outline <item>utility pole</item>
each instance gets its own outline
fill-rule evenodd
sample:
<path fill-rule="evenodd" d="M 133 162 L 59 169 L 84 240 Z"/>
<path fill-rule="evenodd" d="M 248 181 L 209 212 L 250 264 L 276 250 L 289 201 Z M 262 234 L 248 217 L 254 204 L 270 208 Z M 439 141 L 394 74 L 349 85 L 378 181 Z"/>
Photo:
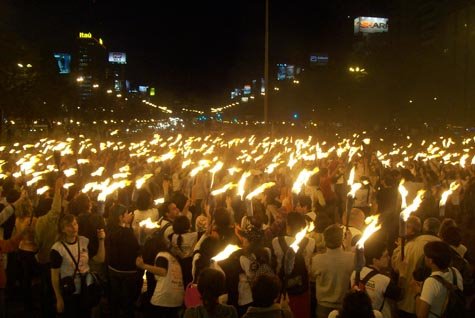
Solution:
<path fill-rule="evenodd" d="M 269 96 L 269 59 L 269 5 L 269 0 L 266 0 L 265 9 L 265 45 L 264 78 L 264 121 L 266 126 L 268 123 L 268 118 Z"/>

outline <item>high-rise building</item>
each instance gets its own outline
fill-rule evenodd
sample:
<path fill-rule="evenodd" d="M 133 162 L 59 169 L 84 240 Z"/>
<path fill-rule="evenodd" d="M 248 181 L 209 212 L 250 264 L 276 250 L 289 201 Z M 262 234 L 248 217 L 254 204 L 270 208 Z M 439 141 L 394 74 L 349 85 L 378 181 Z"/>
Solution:
<path fill-rule="evenodd" d="M 78 51 L 76 59 L 77 67 L 77 81 L 79 88 L 79 92 L 80 100 L 82 105 L 87 105 L 92 97 L 95 89 L 101 87 L 104 83 L 107 57 L 106 54 L 106 49 L 101 38 L 95 38 L 91 33 L 81 32 L 78 35 Z"/>
<path fill-rule="evenodd" d="M 127 62 L 126 53 L 122 52 L 108 52 L 108 61 L 109 63 L 107 69 L 107 83 L 112 89 L 115 93 L 123 93 L 127 91 L 126 87 L 126 83 L 125 70 Z"/>

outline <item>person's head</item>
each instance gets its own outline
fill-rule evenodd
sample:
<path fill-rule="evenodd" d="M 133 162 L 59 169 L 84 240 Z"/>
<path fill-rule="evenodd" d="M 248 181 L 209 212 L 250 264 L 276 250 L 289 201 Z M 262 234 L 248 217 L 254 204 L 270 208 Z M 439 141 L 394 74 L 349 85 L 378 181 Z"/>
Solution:
<path fill-rule="evenodd" d="M 347 293 L 343 299 L 342 309 L 339 312 L 338 318 L 374 318 L 374 314 L 371 301 L 367 293 L 363 291 L 358 291 L 352 290 Z"/>
<path fill-rule="evenodd" d="M 188 233 L 191 227 L 191 223 L 187 216 L 179 216 L 177 217 L 176 217 L 173 223 L 173 232 L 176 234 L 183 234 Z"/>
<path fill-rule="evenodd" d="M 360 209 L 356 208 L 352 208 L 350 212 L 349 222 L 349 226 L 362 230 L 365 226 L 365 216 L 364 212 Z M 346 223 L 346 212 L 342 221 Z"/>
<path fill-rule="evenodd" d="M 376 269 L 381 270 L 385 269 L 389 267 L 389 256 L 386 244 L 379 237 L 375 237 L 367 240 L 364 245 L 364 252 L 366 263 L 366 265 L 370 266 L 374 266 Z"/>
<path fill-rule="evenodd" d="M 305 218 L 301 213 L 295 212 L 289 212 L 287 216 L 287 223 L 286 221 L 287 229 L 287 235 L 294 236 L 303 229 L 305 228 L 306 224 Z"/>
<path fill-rule="evenodd" d="M 7 192 L 6 197 L 6 201 L 11 204 L 15 202 L 19 199 L 21 195 L 20 191 L 19 191 L 15 189 L 11 189 Z"/>
<path fill-rule="evenodd" d="M 449 245 L 444 242 L 436 241 L 427 243 L 424 247 L 425 264 L 433 270 L 445 270 L 449 267 L 451 260 L 451 251 Z"/>
<path fill-rule="evenodd" d="M 214 225 L 215 225 L 217 229 L 226 229 L 230 228 L 232 224 L 232 220 L 231 215 L 227 209 L 225 208 L 218 208 L 215 210 L 214 219 Z"/>
<path fill-rule="evenodd" d="M 312 209 L 312 201 L 310 197 L 306 195 L 299 195 L 297 205 L 295 209 L 296 212 L 302 213 L 304 214 L 310 212 Z"/>
<path fill-rule="evenodd" d="M 333 224 L 333 222 L 331 218 L 326 214 L 321 213 L 321 214 L 318 215 L 316 219 L 316 232 L 319 233 L 323 233 L 325 229 L 329 226 Z"/>
<path fill-rule="evenodd" d="M 343 236 L 343 229 L 339 226 L 335 224 L 326 228 L 323 234 L 326 247 L 330 249 L 334 249 L 339 248 L 342 246 Z"/>
<path fill-rule="evenodd" d="M 179 214 L 179 212 L 180 212 L 175 203 L 168 201 L 166 201 L 160 206 L 159 211 L 160 217 L 163 217 L 169 220 L 174 221 L 175 219 Z"/>
<path fill-rule="evenodd" d="M 114 204 L 111 208 L 109 213 L 108 224 L 109 227 L 117 227 L 121 226 L 124 222 L 124 217 L 127 212 L 127 207 L 123 205 L 119 204 Z"/>
<path fill-rule="evenodd" d="M 71 202 L 69 205 L 70 213 L 76 216 L 77 216 L 82 213 L 88 213 L 91 211 L 92 207 L 92 203 L 88 195 L 84 193 L 81 193 L 75 197 Z"/>
<path fill-rule="evenodd" d="M 462 237 L 460 228 L 459 228 L 455 226 L 447 226 L 449 227 L 444 227 L 440 234 L 440 238 L 445 242 L 450 245 L 457 247 L 462 243 Z"/>
<path fill-rule="evenodd" d="M 408 218 L 408 219 L 406 223 L 406 232 L 407 236 L 413 237 L 419 235 L 421 232 L 422 226 L 420 218 L 416 216 L 412 215 Z"/>
<path fill-rule="evenodd" d="M 446 227 L 455 226 L 455 227 L 457 226 L 456 221 L 450 218 L 445 218 L 441 223 L 438 234 L 439 237 L 441 237 L 441 233 L 445 230 Z"/>
<path fill-rule="evenodd" d="M 434 217 L 430 217 L 425 220 L 423 224 L 423 234 L 427 234 L 437 236 L 441 223 L 438 219 Z"/>
<path fill-rule="evenodd" d="M 251 289 L 252 293 L 252 297 L 254 302 L 253 306 L 262 308 L 269 307 L 276 302 L 281 292 L 281 283 L 279 277 L 275 275 L 265 274 L 257 276 L 253 283 Z"/>
<path fill-rule="evenodd" d="M 137 199 L 136 206 L 137 204 L 137 209 L 143 211 L 150 209 L 152 205 L 152 197 L 149 191 L 145 189 L 139 189 L 137 192 Z"/>
<path fill-rule="evenodd" d="M 251 246 L 260 246 L 264 238 L 264 231 L 261 229 L 251 224 L 246 227 L 246 228 L 239 231 L 239 235 L 243 238 L 243 246 L 244 248 L 248 248 Z"/>
<path fill-rule="evenodd" d="M 220 271 L 215 269 L 207 268 L 199 273 L 198 284 L 198 291 L 200 292 L 203 302 L 204 307 L 206 308 L 208 312 L 213 312 L 216 304 L 218 303 L 218 298 L 226 292 L 225 282 L 225 278 L 224 274 Z"/>
<path fill-rule="evenodd" d="M 61 240 L 68 239 L 72 239 L 76 237 L 77 237 L 79 227 L 76 218 L 73 214 L 64 214 L 59 220 L 58 225 L 58 229 L 59 235 Z"/>

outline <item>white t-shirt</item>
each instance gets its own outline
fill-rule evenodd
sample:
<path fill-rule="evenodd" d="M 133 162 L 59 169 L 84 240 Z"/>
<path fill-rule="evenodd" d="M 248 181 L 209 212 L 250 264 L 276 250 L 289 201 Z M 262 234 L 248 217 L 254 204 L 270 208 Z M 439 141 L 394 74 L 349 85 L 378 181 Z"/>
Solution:
<path fill-rule="evenodd" d="M 251 271 L 251 265 L 253 262 L 253 257 L 255 260 L 255 256 L 253 253 L 250 257 L 242 255 L 239 260 L 240 261 L 240 265 L 244 273 L 240 273 L 239 276 L 238 291 L 239 295 L 238 300 L 238 305 L 241 306 L 247 305 L 253 302 L 250 280 L 253 274 Z M 269 261 L 271 257 L 271 252 L 269 248 L 264 248 L 268 253 Z"/>
<path fill-rule="evenodd" d="M 424 281 L 422 291 L 419 299 L 425 302 L 430 305 L 429 312 L 429 318 L 437 318 L 442 315 L 443 307 L 445 303 L 447 296 L 447 289 L 438 281 L 434 278 L 430 277 Z M 439 275 L 443 277 L 447 281 L 451 284 L 453 283 L 453 278 L 452 271 L 450 270 L 446 272 L 437 271 L 432 273 L 431 276 Z M 457 278 L 457 285 L 460 290 L 463 290 L 463 280 L 461 275 L 457 269 L 451 268 L 455 273 Z"/>
<path fill-rule="evenodd" d="M 372 302 L 373 309 L 380 310 L 384 318 L 391 318 L 391 311 L 390 304 L 385 301 L 385 294 L 388 287 L 390 283 L 390 278 L 382 274 L 378 273 L 368 280 L 365 286 L 365 289 Z M 363 280 L 373 269 L 367 267 L 363 267 L 360 274 L 361 280 Z M 355 271 L 352 272 L 351 279 L 351 286 L 355 285 Z"/>
<path fill-rule="evenodd" d="M 182 273 L 180 265 L 176 259 L 169 252 L 161 252 L 157 254 L 156 258 L 163 257 L 167 259 L 168 263 L 168 268 L 166 276 L 161 276 L 155 275 L 157 282 L 152 298 L 151 297 L 150 303 L 155 306 L 168 307 L 180 307 L 183 303 L 184 295 L 184 291 Z"/>
<path fill-rule="evenodd" d="M 182 239 L 181 249 L 177 244 L 179 236 L 178 234 L 172 233 L 171 238 L 171 250 L 172 254 L 177 255 L 181 258 L 184 258 L 191 257 L 193 253 L 193 250 L 197 242 L 198 238 L 198 233 L 196 232 L 188 232 L 190 233 L 185 233 L 181 235 L 183 240 Z"/>

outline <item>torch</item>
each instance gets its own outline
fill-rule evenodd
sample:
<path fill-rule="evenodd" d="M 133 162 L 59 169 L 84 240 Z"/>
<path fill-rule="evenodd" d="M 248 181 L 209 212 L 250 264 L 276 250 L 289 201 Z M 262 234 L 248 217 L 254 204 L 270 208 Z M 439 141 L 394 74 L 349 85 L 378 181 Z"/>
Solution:
<path fill-rule="evenodd" d="M 347 184 L 350 186 L 350 190 L 347 195 L 346 208 L 346 232 L 348 231 L 349 225 L 350 215 L 353 205 L 356 193 L 356 191 L 360 189 L 362 185 L 360 184 L 362 183 L 354 183 L 355 170 L 354 166 L 351 170 Z"/>
<path fill-rule="evenodd" d="M 399 221 L 399 236 L 401 240 L 401 260 L 404 260 L 405 238 L 406 240 L 406 225 L 405 221 L 402 216 L 402 214 L 400 214 Z M 402 211 L 407 208 L 407 203 L 406 199 L 408 194 L 408 192 L 404 185 L 405 180 L 401 178 L 401 181 L 399 185 L 398 190 L 401 196 L 401 211 Z"/>
<path fill-rule="evenodd" d="M 403 262 L 404 258 L 404 250 L 405 244 L 406 232 L 407 221 L 411 214 L 417 210 L 422 202 L 423 197 L 425 193 L 425 190 L 419 190 L 416 197 L 412 203 L 412 204 L 405 208 L 400 214 L 400 228 L 399 233 L 402 240 L 401 241 L 401 259 Z"/>
<path fill-rule="evenodd" d="M 246 196 L 246 200 L 249 200 L 250 202 L 250 216 L 253 216 L 253 208 L 252 199 L 256 196 L 261 193 L 266 189 L 270 188 L 275 185 L 275 182 L 268 182 L 261 185 L 253 191 Z"/>
<path fill-rule="evenodd" d="M 364 245 L 367 239 L 373 234 L 381 229 L 381 225 L 379 222 L 379 215 L 371 216 L 366 218 L 365 222 L 367 226 L 363 233 L 361 237 L 356 244 L 355 261 L 355 285 L 358 286 L 360 282 L 360 277 L 361 271 L 365 264 L 364 251 Z"/>
<path fill-rule="evenodd" d="M 292 273 L 295 263 L 295 258 L 298 251 L 300 247 L 299 245 L 307 233 L 308 226 L 305 227 L 295 235 L 294 241 L 284 253 L 282 264 L 284 277 L 283 280 L 283 285 L 282 289 L 284 294 L 285 294 L 288 286 L 287 285 L 286 277 Z"/>
<path fill-rule="evenodd" d="M 453 192 L 457 190 L 459 188 L 460 184 L 456 181 L 455 181 L 450 184 L 449 190 L 448 190 L 444 192 L 443 193 L 439 202 L 439 215 L 442 217 L 446 216 L 445 215 L 445 209 L 447 200 L 449 196 L 453 194 Z"/>

